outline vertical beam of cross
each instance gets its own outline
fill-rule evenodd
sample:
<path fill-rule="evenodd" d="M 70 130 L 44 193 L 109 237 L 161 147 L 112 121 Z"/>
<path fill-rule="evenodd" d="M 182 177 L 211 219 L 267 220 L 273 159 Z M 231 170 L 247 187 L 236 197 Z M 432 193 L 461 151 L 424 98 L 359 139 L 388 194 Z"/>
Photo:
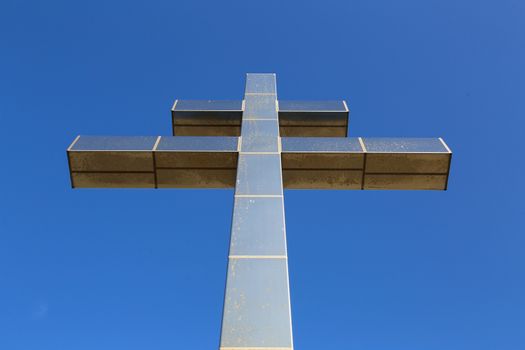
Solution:
<path fill-rule="evenodd" d="M 220 345 L 221 350 L 238 349 L 293 349 L 289 287 L 281 162 L 276 86 L 276 74 L 247 74 L 236 184 L 229 256 Z"/>

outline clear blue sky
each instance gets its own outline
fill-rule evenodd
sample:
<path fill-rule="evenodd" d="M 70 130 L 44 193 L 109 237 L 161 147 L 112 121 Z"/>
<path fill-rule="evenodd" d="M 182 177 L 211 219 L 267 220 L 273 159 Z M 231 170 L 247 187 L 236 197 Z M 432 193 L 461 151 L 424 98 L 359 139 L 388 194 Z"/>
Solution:
<path fill-rule="evenodd" d="M 455 152 L 448 192 L 288 191 L 285 195 L 295 345 L 297 349 L 432 350 L 520 350 L 525 348 L 525 226 L 524 221 L 525 3 L 519 0 L 483 1 L 172 1 L 37 1 L 3 0 L 0 5 L 0 107 L 2 152 L 0 206 L 0 349 L 70 349 L 214 349 L 218 346 L 232 205 L 232 190 L 70 190 L 65 149 L 77 134 L 126 135 L 169 135 L 171 105 L 174 99 L 241 99 L 245 72 L 277 72 L 280 99 L 346 99 L 351 109 L 350 136 L 443 137 Z"/>

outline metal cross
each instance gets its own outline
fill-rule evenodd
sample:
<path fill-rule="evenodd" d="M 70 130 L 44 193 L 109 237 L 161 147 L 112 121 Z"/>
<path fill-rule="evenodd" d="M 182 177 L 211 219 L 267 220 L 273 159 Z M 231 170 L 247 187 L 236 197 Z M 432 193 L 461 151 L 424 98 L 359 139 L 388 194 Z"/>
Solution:
<path fill-rule="evenodd" d="M 345 101 L 325 101 L 309 102 L 277 100 L 275 74 L 247 74 L 244 101 L 175 101 L 172 110 L 173 137 L 114 137 L 78 136 L 67 150 L 72 187 L 213 188 L 235 188 L 233 217 L 220 345 L 221 350 L 267 349 L 293 349 L 283 194 L 283 189 L 397 189 L 446 190 L 452 152 L 441 138 L 410 139 L 390 138 L 347 138 L 348 110 Z"/>

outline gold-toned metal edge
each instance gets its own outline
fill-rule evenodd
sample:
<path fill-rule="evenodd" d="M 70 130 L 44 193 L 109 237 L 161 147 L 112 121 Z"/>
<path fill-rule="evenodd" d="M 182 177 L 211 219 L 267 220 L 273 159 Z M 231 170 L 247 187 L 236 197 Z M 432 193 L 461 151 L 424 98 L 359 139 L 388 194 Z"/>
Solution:
<path fill-rule="evenodd" d="M 255 347 L 252 346 L 248 347 L 221 347 L 218 349 L 223 350 L 292 350 L 295 348 L 291 347 Z"/>
<path fill-rule="evenodd" d="M 363 162 L 363 166 L 361 182 L 361 190 L 364 190 L 365 188 L 365 178 L 366 170 L 367 154 L 367 150 L 363 140 L 362 141 L 362 137 L 358 137 L 359 142 L 364 153 Z"/>
<path fill-rule="evenodd" d="M 285 255 L 229 255 L 228 258 L 231 259 L 287 259 L 287 256 Z"/>
<path fill-rule="evenodd" d="M 71 164 L 70 155 L 71 149 L 78 140 L 79 139 L 81 135 L 77 135 L 77 136 L 67 149 L 66 151 L 68 162 L 68 166 L 70 181 L 71 188 L 74 189 L 75 187 L 73 181 L 73 176 L 71 168 Z"/>
<path fill-rule="evenodd" d="M 346 112 L 349 112 L 349 109 L 345 100 L 342 100 L 344 106 L 346 110 Z"/>
<path fill-rule="evenodd" d="M 67 149 L 67 151 L 71 151 L 71 149 L 79 139 L 81 136 L 82 135 L 78 135 L 70 145 Z"/>
<path fill-rule="evenodd" d="M 282 195 L 260 195 L 242 194 L 235 194 L 234 197 L 243 198 L 251 198 L 249 197 L 258 198 L 281 198 L 284 196 Z"/>

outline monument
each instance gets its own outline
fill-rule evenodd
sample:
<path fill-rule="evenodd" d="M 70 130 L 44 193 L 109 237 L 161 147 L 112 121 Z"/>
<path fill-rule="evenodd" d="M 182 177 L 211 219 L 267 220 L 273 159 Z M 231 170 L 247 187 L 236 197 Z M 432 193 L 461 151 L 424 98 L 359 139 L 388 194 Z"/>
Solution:
<path fill-rule="evenodd" d="M 276 74 L 247 74 L 243 101 L 175 101 L 172 110 L 173 136 L 108 137 L 102 136 L 78 136 L 67 150 L 72 188 L 234 188 L 234 204 L 220 344 L 220 350 L 276 350 L 293 349 L 287 255 L 283 189 L 428 190 L 446 190 L 452 153 L 442 138 L 347 138 L 349 111 L 345 101 L 282 101 L 277 99 Z"/>

